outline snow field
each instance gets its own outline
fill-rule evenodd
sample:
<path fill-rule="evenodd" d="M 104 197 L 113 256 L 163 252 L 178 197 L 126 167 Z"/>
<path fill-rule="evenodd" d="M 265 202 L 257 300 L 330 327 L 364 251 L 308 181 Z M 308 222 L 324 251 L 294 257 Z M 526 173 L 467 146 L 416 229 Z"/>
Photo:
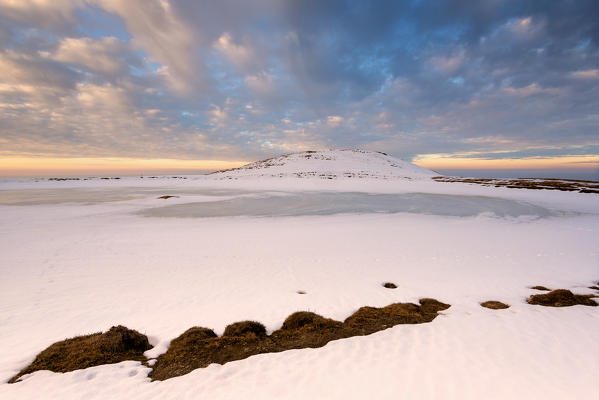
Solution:
<path fill-rule="evenodd" d="M 114 181 L 0 183 L 0 302 L 0 380 L 6 382 L 48 345 L 72 336 L 107 330 L 118 323 L 146 334 L 155 348 L 145 353 L 152 358 L 167 350 L 170 341 L 192 326 L 205 326 L 221 334 L 227 324 L 246 319 L 258 320 L 273 332 L 292 311 L 307 310 L 341 321 L 363 305 L 379 306 L 431 297 L 453 305 L 429 324 L 401 325 L 364 337 L 354 337 L 329 343 L 325 347 L 254 356 L 244 360 L 198 369 L 187 375 L 160 382 L 148 382 L 149 369 L 131 361 L 60 374 L 40 370 L 16 384 L 0 384 L 1 399 L 138 399 L 176 399 L 209 397 L 213 399 L 398 398 L 421 399 L 539 399 L 592 398 L 598 396 L 599 307 L 545 308 L 524 303 L 533 285 L 569 289 L 577 293 L 593 293 L 588 287 L 599 280 L 599 203 L 597 195 L 478 187 L 464 184 L 444 184 L 427 180 L 341 179 L 326 182 L 317 178 L 280 178 L 219 181 L 203 177 L 185 180 L 131 178 Z M 485 213 L 464 217 L 414 213 L 313 215 L 282 217 L 164 218 L 140 216 L 138 211 L 175 204 L 270 195 L 285 196 L 285 190 L 376 193 L 427 193 L 493 197 L 526 203 L 551 210 L 552 215 L 512 218 Z M 498 311 L 481 308 L 479 302 L 496 299 L 512 306 Z M 31 205 L 13 205 L 27 201 L 29 190 L 44 190 Z M 399 286 L 391 291 L 380 285 L 388 280 Z M 166 200 L 155 199 L 164 193 L 182 196 Z"/>

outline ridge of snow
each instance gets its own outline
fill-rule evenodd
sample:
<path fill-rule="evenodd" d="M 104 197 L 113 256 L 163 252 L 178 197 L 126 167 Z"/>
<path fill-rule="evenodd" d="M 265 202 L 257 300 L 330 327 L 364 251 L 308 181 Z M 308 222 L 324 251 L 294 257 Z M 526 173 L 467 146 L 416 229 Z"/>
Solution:
<path fill-rule="evenodd" d="M 415 179 L 429 178 L 440 174 L 388 155 L 384 153 L 353 149 L 344 149 L 341 150 L 307 151 L 288 154 L 255 162 L 236 168 L 214 172 L 212 175 L 218 179 L 232 179 L 254 177 L 293 177 L 306 178 L 313 177 L 323 179 L 352 178 L 396 179 L 398 178 Z"/>

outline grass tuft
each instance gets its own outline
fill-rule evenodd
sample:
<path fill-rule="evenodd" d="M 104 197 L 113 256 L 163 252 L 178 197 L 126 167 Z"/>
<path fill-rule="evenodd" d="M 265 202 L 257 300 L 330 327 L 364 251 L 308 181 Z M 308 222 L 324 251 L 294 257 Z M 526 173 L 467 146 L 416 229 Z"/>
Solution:
<path fill-rule="evenodd" d="M 434 299 L 420 299 L 420 305 L 408 303 L 396 303 L 382 308 L 362 307 L 343 322 L 332 320 L 311 312 L 305 311 L 296 312 L 288 316 L 279 330 L 274 331 L 271 335 L 267 335 L 263 325 L 253 321 L 244 321 L 229 325 L 221 337 L 209 335 L 199 334 L 194 329 L 206 330 L 206 328 L 192 328 L 173 340 L 167 352 L 159 356 L 149 376 L 153 380 L 163 380 L 186 374 L 198 368 L 203 368 L 213 363 L 224 364 L 231 361 L 243 359 L 258 354 L 277 352 L 293 349 L 312 348 L 322 347 L 331 341 L 354 336 L 370 334 L 400 324 L 414 324 L 430 322 L 438 315 L 438 311 L 451 307 Z"/>
<path fill-rule="evenodd" d="M 296 312 L 288 316 L 283 323 L 281 330 L 288 331 L 298 331 L 304 329 L 314 329 L 337 328 L 342 325 L 340 322 L 325 318 L 315 313 L 304 311 Z"/>
<path fill-rule="evenodd" d="M 49 370 L 55 372 L 67 372 L 99 365 L 115 363 L 127 360 L 134 360 L 141 361 L 146 360 L 142 353 L 151 348 L 146 336 L 138 332 L 119 325 L 111 328 L 108 332 L 75 337 L 54 343 L 39 354 L 30 365 L 9 380 L 9 383 L 17 382 L 21 376 L 40 370 Z"/>
<path fill-rule="evenodd" d="M 223 336 L 228 337 L 261 337 L 266 336 L 266 330 L 263 324 L 255 321 L 241 321 L 228 325 L 225 329 Z"/>
<path fill-rule="evenodd" d="M 538 286 L 535 286 L 531 287 L 531 289 L 543 291 L 549 291 L 552 289 L 546 288 L 547 287 L 536 285 Z"/>
<path fill-rule="evenodd" d="M 577 305 L 595 306 L 599 305 L 592 299 L 593 295 L 582 295 L 574 294 L 570 291 L 565 289 L 557 289 L 545 294 L 539 294 L 530 296 L 527 300 L 528 304 L 556 307 L 563 307 Z"/>
<path fill-rule="evenodd" d="M 489 300 L 479 304 L 483 307 L 495 310 L 502 309 L 506 309 L 510 307 L 510 305 L 504 303 L 499 301 Z"/>

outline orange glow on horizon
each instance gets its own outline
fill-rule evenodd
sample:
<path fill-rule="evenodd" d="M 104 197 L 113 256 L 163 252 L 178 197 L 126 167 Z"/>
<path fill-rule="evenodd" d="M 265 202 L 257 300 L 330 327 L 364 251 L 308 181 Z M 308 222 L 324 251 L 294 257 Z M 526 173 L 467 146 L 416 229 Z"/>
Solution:
<path fill-rule="evenodd" d="M 42 157 L 0 157 L 0 176 L 47 176 L 59 174 L 82 175 L 89 175 L 105 173 L 120 174 L 154 174 L 189 173 L 238 167 L 247 163 L 246 161 L 200 160 L 116 158 L 111 157 L 103 158 L 64 158 Z"/>
<path fill-rule="evenodd" d="M 29 176 L 86 176 L 104 174 L 136 175 L 141 174 L 147 175 L 158 174 L 189 174 L 238 167 L 248 163 L 248 161 L 200 160 L 164 159 L 143 159 L 110 157 L 102 158 L 69 158 L 47 157 L 14 157 L 6 156 L 0 158 L 0 176 L 6 177 Z M 494 170 L 513 169 L 599 169 L 599 155 L 577 156 L 567 156 L 547 158 L 495 159 L 470 158 L 438 154 L 430 154 L 416 157 L 413 163 L 422 167 L 435 170 L 440 169 L 461 169 L 465 170 L 486 169 Z"/>
<path fill-rule="evenodd" d="M 499 170 L 508 169 L 595 169 L 599 168 L 599 155 L 575 156 L 565 156 L 545 158 L 519 158 L 495 159 L 469 158 L 456 156 L 434 155 L 423 155 L 414 159 L 413 163 L 422 167 L 432 169 L 462 169 L 466 170 L 471 169 L 495 169 Z"/>

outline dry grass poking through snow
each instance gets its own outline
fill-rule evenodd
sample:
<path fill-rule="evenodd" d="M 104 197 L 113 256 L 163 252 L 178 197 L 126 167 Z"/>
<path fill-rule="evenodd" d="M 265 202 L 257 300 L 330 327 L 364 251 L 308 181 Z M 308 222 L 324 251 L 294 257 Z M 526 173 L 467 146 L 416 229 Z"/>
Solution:
<path fill-rule="evenodd" d="M 422 298 L 419 305 L 410 303 L 395 303 L 382 308 L 362 307 L 342 322 L 326 318 L 314 313 L 303 311 L 294 313 L 287 317 L 280 329 L 268 336 L 264 325 L 255 321 L 240 321 L 227 326 L 222 336 L 218 337 L 210 328 L 192 327 L 171 342 L 167 352 L 158 357 L 149 376 L 153 380 L 163 380 L 186 374 L 198 368 L 203 368 L 213 363 L 224 364 L 228 362 L 247 358 L 253 355 L 296 349 L 321 347 L 334 340 L 371 334 L 401 324 L 417 324 L 430 322 L 442 311 L 451 306 L 429 298 Z M 49 370 L 55 372 L 66 372 L 98 365 L 115 363 L 127 360 L 146 361 L 143 353 L 151 347 L 145 335 L 122 326 L 116 326 L 106 332 L 71 338 L 53 344 L 39 354 L 31 364 L 11 379 L 8 383 L 15 383 L 21 376 L 40 370 Z M 564 289 L 557 289 L 547 293 L 532 295 L 526 300 L 530 304 L 555 307 L 578 305 L 599 306 L 592 298 L 597 295 L 580 295 Z M 499 301 L 492 300 L 481 303 L 481 306 L 492 309 L 503 309 L 511 307 Z M 542 286 L 535 286 L 531 289 L 550 290 Z M 394 288 L 394 284 L 388 282 L 382 286 Z"/>
<path fill-rule="evenodd" d="M 510 307 L 509 305 L 499 301 L 489 300 L 491 301 L 486 301 L 480 304 L 483 307 L 495 310 L 502 309 L 506 309 Z"/>
<path fill-rule="evenodd" d="M 503 187 L 521 189 L 572 191 L 583 193 L 592 193 L 599 194 L 599 182 L 595 181 L 577 180 L 568 179 L 532 178 L 505 179 L 499 178 L 468 178 L 456 177 L 436 176 L 431 178 L 440 182 L 457 182 L 475 184 L 486 186 Z"/>
<path fill-rule="evenodd" d="M 13 384 L 23 375 L 40 370 L 49 370 L 55 372 L 66 372 L 104 364 L 116 363 L 127 360 L 145 360 L 143 353 L 151 347 L 146 336 L 138 332 L 119 325 L 105 332 L 71 338 L 53 344 L 39 354 L 31 364 L 8 381 Z"/>
<path fill-rule="evenodd" d="M 527 300 L 528 304 L 556 307 L 563 307 L 577 305 L 596 306 L 599 304 L 590 298 L 595 296 L 593 295 L 582 295 L 574 294 L 570 291 L 565 289 L 559 289 L 543 294 L 531 295 Z"/>
<path fill-rule="evenodd" d="M 227 326 L 222 336 L 229 337 L 250 337 L 261 338 L 266 336 L 266 328 L 261 323 L 253 321 L 242 321 Z"/>
<path fill-rule="evenodd" d="M 439 311 L 449 308 L 450 306 L 433 299 L 420 299 L 420 305 L 408 303 L 396 303 L 382 308 L 362 307 L 343 322 L 332 320 L 310 312 L 297 312 L 288 316 L 281 328 L 269 336 L 262 325 L 253 321 L 238 322 L 228 326 L 222 337 L 216 337 L 212 331 L 206 328 L 192 328 L 171 342 L 167 352 L 159 357 L 149 376 L 154 380 L 163 380 L 186 374 L 198 368 L 203 368 L 213 363 L 224 364 L 228 362 L 247 358 L 253 355 L 296 349 L 321 347 L 333 340 L 355 336 L 366 335 L 401 324 L 414 324 L 430 322 L 437 316 Z"/>
<path fill-rule="evenodd" d="M 535 286 L 531 287 L 531 289 L 543 291 L 549 291 L 552 289 L 547 288 L 544 286 L 536 285 L 538 286 Z"/>

